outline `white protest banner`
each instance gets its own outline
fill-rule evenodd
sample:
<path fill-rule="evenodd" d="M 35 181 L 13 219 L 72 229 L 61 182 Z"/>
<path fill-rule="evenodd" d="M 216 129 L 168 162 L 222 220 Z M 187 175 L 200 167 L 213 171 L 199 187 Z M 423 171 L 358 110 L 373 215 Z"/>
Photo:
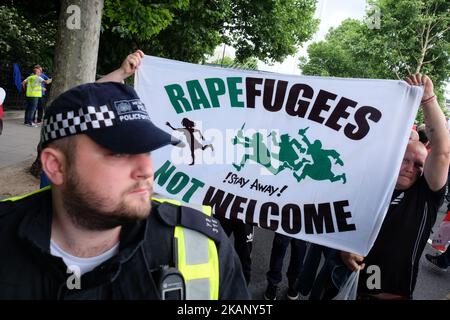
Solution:
<path fill-rule="evenodd" d="M 215 215 L 242 220 L 290 236 L 334 248 L 366 255 L 375 240 L 388 207 L 410 132 L 422 94 L 422 88 L 410 86 L 403 81 L 310 77 L 228 69 L 184 63 L 155 57 L 145 56 L 136 76 L 135 88 L 145 104 L 154 123 L 182 140 L 181 144 L 160 149 L 152 153 L 154 165 L 155 192 L 190 203 L 211 205 Z"/>

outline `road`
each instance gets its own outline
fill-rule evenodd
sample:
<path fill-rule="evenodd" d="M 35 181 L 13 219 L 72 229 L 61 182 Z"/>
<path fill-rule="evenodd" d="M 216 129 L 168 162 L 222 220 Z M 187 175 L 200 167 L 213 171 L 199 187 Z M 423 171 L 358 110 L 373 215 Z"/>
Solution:
<path fill-rule="evenodd" d="M 421 259 L 420 263 L 418 279 L 413 298 L 416 300 L 440 300 L 445 299 L 446 295 L 450 293 L 450 268 L 445 272 L 435 270 L 429 266 L 424 257 L 425 253 L 435 253 L 435 250 L 429 245 L 427 245 Z M 273 232 L 256 227 L 255 231 L 253 252 L 252 253 L 252 278 L 249 286 L 253 299 L 263 299 L 263 295 L 267 285 L 265 274 L 269 268 L 270 252 L 272 246 Z M 285 258 L 283 268 L 283 280 L 279 287 L 278 298 L 284 300 L 287 289 L 287 280 L 285 276 L 290 256 L 288 247 L 288 252 Z M 433 231 L 436 231 L 447 209 L 446 201 L 440 209 Z M 307 299 L 307 297 L 300 296 L 300 299 Z"/>

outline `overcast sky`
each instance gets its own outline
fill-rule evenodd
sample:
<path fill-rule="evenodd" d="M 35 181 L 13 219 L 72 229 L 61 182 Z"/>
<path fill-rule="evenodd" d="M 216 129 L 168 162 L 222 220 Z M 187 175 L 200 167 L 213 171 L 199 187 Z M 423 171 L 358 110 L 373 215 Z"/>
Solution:
<path fill-rule="evenodd" d="M 299 48 L 297 53 L 293 56 L 288 56 L 283 63 L 277 63 L 273 65 L 268 65 L 261 62 L 257 65 L 259 70 L 263 70 L 281 73 L 292 74 L 300 74 L 298 63 L 299 57 L 306 55 L 306 49 L 309 43 L 323 39 L 330 27 L 337 27 L 341 22 L 347 18 L 352 18 L 362 20 L 365 14 L 366 0 L 318 0 L 315 16 L 320 19 L 319 29 L 313 37 L 311 41 L 306 42 L 303 47 Z M 210 60 L 216 60 L 221 58 L 223 54 L 223 46 L 216 48 L 214 55 Z M 226 45 L 225 50 L 225 55 L 234 58 L 234 49 Z"/>
<path fill-rule="evenodd" d="M 307 42 L 302 48 L 301 47 L 295 56 L 290 56 L 282 63 L 277 63 L 271 66 L 261 63 L 258 66 L 259 69 L 268 71 L 291 74 L 299 74 L 300 72 L 298 65 L 298 57 L 306 55 L 306 48 L 309 43 L 321 40 L 323 39 L 330 28 L 339 26 L 342 21 L 348 18 L 352 18 L 362 20 L 365 14 L 366 0 L 318 0 L 315 16 L 320 19 L 319 29 L 313 37 L 311 41 Z"/>
<path fill-rule="evenodd" d="M 318 41 L 323 39 L 330 28 L 339 26 L 342 21 L 348 18 L 352 18 L 360 20 L 364 18 L 366 7 L 366 0 L 318 0 L 315 16 L 320 19 L 319 29 L 313 37 L 311 41 L 306 42 L 303 47 L 299 48 L 298 52 L 293 56 L 287 57 L 283 63 L 277 63 L 273 65 L 269 65 L 259 62 L 258 69 L 268 71 L 289 74 L 301 74 L 298 65 L 300 56 L 305 56 L 307 46 L 312 42 Z M 214 56 L 214 60 L 222 57 L 223 51 L 223 46 L 216 49 Z M 234 57 L 234 49 L 226 46 L 225 55 L 232 57 Z M 447 87 L 447 95 L 450 99 L 450 82 Z"/>

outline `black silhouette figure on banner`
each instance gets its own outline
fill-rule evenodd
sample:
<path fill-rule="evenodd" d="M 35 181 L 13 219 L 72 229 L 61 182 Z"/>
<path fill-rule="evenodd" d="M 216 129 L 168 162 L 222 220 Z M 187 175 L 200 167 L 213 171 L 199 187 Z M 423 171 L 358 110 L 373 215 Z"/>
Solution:
<path fill-rule="evenodd" d="M 181 122 L 184 128 L 175 128 L 168 122 L 165 124 L 170 127 L 172 130 L 180 132 L 184 135 L 188 144 L 190 148 L 191 153 L 192 161 L 189 165 L 194 165 L 195 161 L 195 150 L 199 149 L 204 150 L 209 147 L 213 152 L 214 150 L 213 145 L 211 144 L 204 145 L 200 142 L 194 137 L 194 133 L 198 133 L 203 141 L 205 140 L 200 130 L 193 128 L 195 127 L 195 123 L 187 118 L 183 118 Z M 184 144 L 176 145 L 183 148 Z"/>

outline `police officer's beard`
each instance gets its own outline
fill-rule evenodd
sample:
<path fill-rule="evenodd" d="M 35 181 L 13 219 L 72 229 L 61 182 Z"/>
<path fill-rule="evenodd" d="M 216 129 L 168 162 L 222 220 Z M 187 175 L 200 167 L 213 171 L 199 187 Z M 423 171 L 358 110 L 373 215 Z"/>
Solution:
<path fill-rule="evenodd" d="M 99 231 L 112 229 L 118 226 L 122 226 L 128 224 L 144 219 L 149 215 L 151 206 L 148 200 L 148 206 L 137 207 L 127 206 L 123 201 L 112 211 L 103 211 L 104 204 L 111 200 L 97 196 L 90 192 L 88 186 L 83 186 L 73 171 L 68 174 L 67 184 L 62 191 L 63 204 L 66 211 L 75 225 L 87 230 Z"/>

